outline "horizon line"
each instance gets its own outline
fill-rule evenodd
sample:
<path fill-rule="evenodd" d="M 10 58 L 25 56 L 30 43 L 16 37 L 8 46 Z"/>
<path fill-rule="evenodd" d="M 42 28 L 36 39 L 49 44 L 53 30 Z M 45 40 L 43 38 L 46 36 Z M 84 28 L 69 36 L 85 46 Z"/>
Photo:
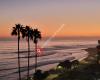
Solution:
<path fill-rule="evenodd" d="M 57 40 L 58 38 L 58 40 L 63 39 L 100 39 L 100 36 L 58 36 L 54 38 L 53 39 L 53 40 Z M 4 40 L 8 41 L 6 40 L 17 40 L 17 37 L 0 37 L 0 41 Z M 43 37 L 42 40 L 45 40 L 51 37 L 49 36 L 45 36 L 47 37 Z"/>

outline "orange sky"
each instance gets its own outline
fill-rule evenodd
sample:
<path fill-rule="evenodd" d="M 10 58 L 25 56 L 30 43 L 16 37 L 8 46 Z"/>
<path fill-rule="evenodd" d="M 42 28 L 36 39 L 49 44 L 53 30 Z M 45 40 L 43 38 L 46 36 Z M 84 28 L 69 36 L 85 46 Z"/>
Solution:
<path fill-rule="evenodd" d="M 41 0 L 43 1 L 37 0 L 38 1 L 30 0 L 31 1 L 25 0 L 19 0 L 21 1 L 15 0 L 11 0 L 11 2 L 9 1 L 10 2 L 3 0 L 5 1 L 0 1 L 0 14 L 0 37 L 10 37 L 11 30 L 15 23 L 20 23 L 24 25 L 29 25 L 33 27 L 34 29 L 34 26 L 38 25 L 39 30 L 41 31 L 43 36 L 49 36 L 53 35 L 53 34 L 62 24 L 66 24 L 65 25 L 62 30 L 58 33 L 57 34 L 56 36 L 65 36 L 63 37 L 72 36 L 100 36 L 100 1 L 98 0 L 63 0 Z"/>

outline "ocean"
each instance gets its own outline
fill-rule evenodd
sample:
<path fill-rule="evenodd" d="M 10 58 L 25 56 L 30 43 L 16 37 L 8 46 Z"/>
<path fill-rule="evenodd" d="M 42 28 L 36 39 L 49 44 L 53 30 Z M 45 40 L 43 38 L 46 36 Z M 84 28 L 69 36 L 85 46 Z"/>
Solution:
<path fill-rule="evenodd" d="M 88 54 L 84 49 L 96 47 L 96 46 L 98 43 L 97 44 L 97 40 L 67 40 L 65 39 L 61 40 L 55 40 L 49 41 L 49 42 L 45 44 L 45 40 L 39 41 L 38 46 L 41 50 L 41 53 L 39 54 L 38 61 L 38 69 L 40 69 L 44 71 L 48 70 L 52 68 L 56 67 L 56 66 L 59 62 L 67 59 L 69 60 L 76 59 L 81 60 L 86 57 L 88 56 Z M 1 39 L 0 44 L 0 80 L 17 80 L 18 78 L 17 59 L 17 41 L 10 40 L 8 41 L 2 41 Z M 21 72 L 22 78 L 26 76 L 27 74 L 27 41 L 20 41 L 20 55 L 21 59 L 20 57 L 21 65 Z M 34 71 L 34 53 L 35 55 L 34 50 L 34 44 L 31 40 L 30 44 L 31 48 L 30 53 L 31 53 L 30 62 L 30 74 L 31 76 Z M 44 47 L 41 46 L 45 45 L 44 46 Z"/>

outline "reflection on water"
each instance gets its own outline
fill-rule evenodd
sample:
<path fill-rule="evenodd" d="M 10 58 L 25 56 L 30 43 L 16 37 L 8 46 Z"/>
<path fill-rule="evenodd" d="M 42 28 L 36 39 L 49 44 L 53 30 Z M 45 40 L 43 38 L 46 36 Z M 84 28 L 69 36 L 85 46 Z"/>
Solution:
<path fill-rule="evenodd" d="M 97 41 L 89 41 L 91 40 L 87 41 L 85 40 L 79 41 L 75 41 L 69 40 L 71 41 L 64 40 L 62 41 L 52 41 L 48 43 L 49 44 L 45 46 L 43 50 L 42 54 L 39 58 L 38 56 L 38 68 L 42 69 L 43 70 L 47 70 L 51 68 L 52 68 L 57 65 L 58 62 L 66 59 L 71 59 L 75 58 L 78 59 L 82 59 L 82 58 L 87 56 L 87 52 L 82 49 L 85 49 L 89 47 L 95 47 L 97 45 Z M 12 80 L 16 80 L 18 76 L 17 65 L 17 42 L 15 41 L 0 41 L 0 80 L 7 80 L 5 79 Z M 20 56 L 22 57 L 21 60 L 21 67 L 22 75 L 25 76 L 27 72 L 26 73 L 27 69 L 27 42 L 23 41 L 25 42 L 21 42 L 20 47 L 20 52 L 21 50 Z M 31 75 L 33 71 L 34 73 L 34 45 L 31 41 L 31 55 L 32 57 L 30 59 L 30 67 Z M 39 43 L 40 48 L 44 43 L 44 41 L 43 41 Z"/>

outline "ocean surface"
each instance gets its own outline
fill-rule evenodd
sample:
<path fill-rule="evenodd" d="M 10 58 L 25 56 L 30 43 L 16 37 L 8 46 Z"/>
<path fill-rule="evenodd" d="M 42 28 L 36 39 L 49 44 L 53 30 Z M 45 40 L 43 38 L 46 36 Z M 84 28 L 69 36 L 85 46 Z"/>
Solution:
<path fill-rule="evenodd" d="M 38 47 L 41 48 L 41 53 L 39 54 L 38 61 L 38 69 L 44 70 L 45 71 L 50 69 L 56 67 L 56 66 L 59 62 L 67 59 L 70 60 L 76 59 L 80 60 L 88 56 L 88 54 L 84 49 L 95 47 L 96 47 L 97 43 L 97 40 L 60 40 L 56 41 L 58 40 L 52 40 L 54 41 L 50 41 L 46 43 L 44 42 L 46 41 L 41 41 L 38 43 Z M 0 41 L 0 80 L 17 80 L 18 78 L 17 60 L 17 41 Z M 21 70 L 22 78 L 26 76 L 27 74 L 27 41 L 20 41 L 20 52 Z M 31 76 L 34 71 L 34 53 L 35 55 L 34 50 L 34 43 L 32 42 L 30 42 L 31 49 L 30 62 L 30 75 L 31 73 Z M 44 48 L 43 46 L 44 44 Z"/>

